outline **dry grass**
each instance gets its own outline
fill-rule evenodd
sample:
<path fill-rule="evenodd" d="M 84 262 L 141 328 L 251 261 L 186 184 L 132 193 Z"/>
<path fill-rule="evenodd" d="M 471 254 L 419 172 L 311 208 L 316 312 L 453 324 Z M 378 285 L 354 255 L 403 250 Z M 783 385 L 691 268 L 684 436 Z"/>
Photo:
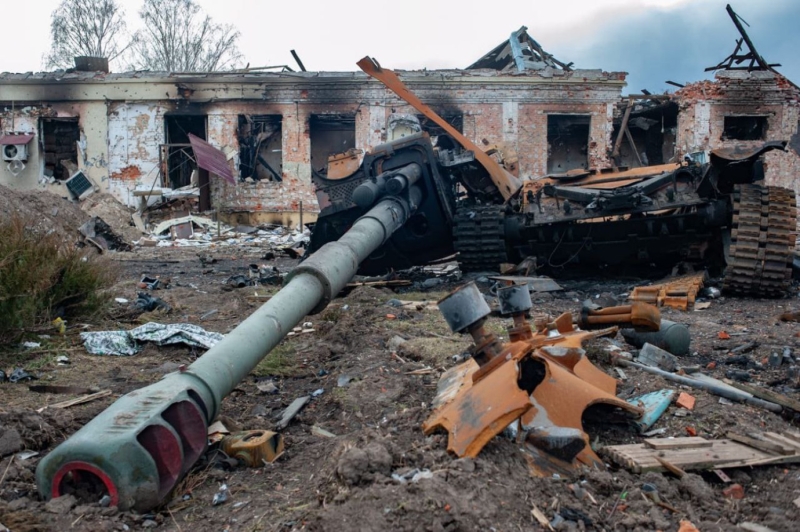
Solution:
<path fill-rule="evenodd" d="M 104 257 L 87 257 L 73 246 L 64 244 L 56 233 L 41 235 L 30 230 L 35 224 L 21 217 L 13 217 L 0 222 L 0 318 L 0 344 L 18 341 L 25 329 L 35 328 L 57 317 L 67 320 L 87 317 L 100 311 L 108 302 L 109 296 L 104 290 L 114 282 L 117 270 Z"/>

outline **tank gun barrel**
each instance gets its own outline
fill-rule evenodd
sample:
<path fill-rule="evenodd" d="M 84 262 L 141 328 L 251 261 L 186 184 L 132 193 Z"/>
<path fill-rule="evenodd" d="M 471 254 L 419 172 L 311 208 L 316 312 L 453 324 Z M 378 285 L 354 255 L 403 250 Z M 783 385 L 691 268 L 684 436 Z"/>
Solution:
<path fill-rule="evenodd" d="M 148 510 L 160 504 L 206 449 L 208 425 L 217 417 L 223 398 L 307 315 L 321 311 L 355 274 L 360 263 L 381 246 L 412 214 L 419 202 L 420 191 L 409 185 L 396 195 L 386 196 L 354 223 L 340 239 L 326 244 L 292 271 L 284 288 L 193 363 L 153 384 L 123 396 L 46 456 L 39 464 L 36 474 L 38 488 L 43 498 L 48 499 L 63 495 L 71 484 L 92 483 L 111 497 L 111 505 L 124 509 Z"/>

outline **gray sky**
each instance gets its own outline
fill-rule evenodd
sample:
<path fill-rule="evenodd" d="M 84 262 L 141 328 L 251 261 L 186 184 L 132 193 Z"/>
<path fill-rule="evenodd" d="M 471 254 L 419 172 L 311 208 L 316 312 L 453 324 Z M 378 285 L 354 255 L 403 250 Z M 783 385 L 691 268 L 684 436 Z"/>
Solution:
<path fill-rule="evenodd" d="M 218 22 L 234 24 L 241 32 L 240 49 L 251 66 L 286 64 L 296 67 L 289 50 L 296 49 L 308 70 L 356 70 L 355 61 L 369 54 L 386 67 L 398 69 L 462 68 L 484 55 L 522 25 L 545 49 L 564 62 L 574 62 L 577 68 L 599 68 L 629 72 L 629 92 L 638 92 L 644 88 L 657 93 L 669 88 L 663 81 L 687 82 L 710 77 L 702 69 L 718 63 L 733 51 L 738 34 L 724 9 L 726 0 L 515 0 L 475 1 L 407 0 L 403 2 L 379 0 L 198 0 L 199 4 Z M 759 51 L 769 62 L 783 64 L 777 69 L 796 82 L 800 82 L 800 62 L 795 58 L 800 46 L 800 33 L 796 29 L 800 16 L 800 3 L 796 0 L 733 0 L 733 8 L 752 26 L 747 29 Z M 42 58 L 49 46 L 50 14 L 59 0 L 30 0 L 14 4 L 13 18 L 25 23 L 11 24 L 9 11 L 0 37 L 0 71 L 24 72 L 42 70 Z M 122 0 L 130 27 L 136 29 L 141 0 Z"/>

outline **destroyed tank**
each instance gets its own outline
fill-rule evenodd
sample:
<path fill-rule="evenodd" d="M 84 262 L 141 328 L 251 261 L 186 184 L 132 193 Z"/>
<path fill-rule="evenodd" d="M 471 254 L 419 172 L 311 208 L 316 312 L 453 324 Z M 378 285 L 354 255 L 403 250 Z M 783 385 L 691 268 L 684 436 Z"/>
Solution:
<path fill-rule="evenodd" d="M 456 255 L 463 271 L 500 271 L 503 264 L 526 263 L 525 270 L 554 275 L 586 268 L 616 271 L 622 266 L 671 266 L 680 261 L 695 262 L 722 273 L 724 289 L 729 293 L 775 297 L 784 295 L 790 284 L 796 227 L 796 202 L 793 190 L 765 185 L 762 157 L 768 151 L 785 149 L 786 142 L 768 142 L 756 148 L 713 150 L 707 158 L 702 153 L 668 165 L 570 172 L 522 182 L 516 175 L 516 158 L 498 146 L 485 151 L 458 132 L 410 92 L 393 72 L 366 57 L 358 65 L 447 132 L 433 140 L 426 133 L 410 131 L 404 117 L 401 136 L 370 151 L 359 166 L 355 155 L 332 157 L 327 175 L 313 175 L 321 211 L 311 237 L 310 252 L 341 236 L 362 213 L 396 186 L 391 179 L 407 182 L 407 176 L 390 176 L 392 170 L 416 163 L 420 171 L 414 181 L 422 192 L 421 207 L 389 241 L 360 265 L 361 274 L 375 274 L 427 264 Z"/>

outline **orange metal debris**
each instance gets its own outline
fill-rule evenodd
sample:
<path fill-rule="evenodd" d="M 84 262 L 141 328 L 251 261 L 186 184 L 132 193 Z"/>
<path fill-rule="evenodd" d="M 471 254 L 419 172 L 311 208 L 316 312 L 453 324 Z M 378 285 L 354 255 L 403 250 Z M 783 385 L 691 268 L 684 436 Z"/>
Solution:
<path fill-rule="evenodd" d="M 697 294 L 704 284 L 706 273 L 702 272 L 673 279 L 659 284 L 634 288 L 629 300 L 648 303 L 659 307 L 666 306 L 685 311 L 691 309 L 694 305 Z"/>
<path fill-rule="evenodd" d="M 363 150 L 354 148 L 342 153 L 333 154 L 328 157 L 327 168 L 327 173 L 326 178 L 335 180 L 349 177 L 357 171 L 360 165 L 361 159 L 363 154 Z"/>
<path fill-rule="evenodd" d="M 641 409 L 615 396 L 616 380 L 591 364 L 581 346 L 588 339 L 616 334 L 618 328 L 612 327 L 597 331 L 583 331 L 574 327 L 571 314 L 566 313 L 551 321 L 540 324 L 534 334 L 521 311 L 513 314 L 514 324 L 509 330 L 511 341 L 503 345 L 482 327 L 483 321 L 476 321 L 471 325 L 459 324 L 460 332 L 471 332 L 479 350 L 473 358 L 445 372 L 440 380 L 432 414 L 422 427 L 426 435 L 441 427 L 449 432 L 448 450 L 459 456 L 476 456 L 489 440 L 516 421 L 517 437 L 530 456 L 529 464 L 533 474 L 544 475 L 570 470 L 582 464 L 602 467 L 602 462 L 591 449 L 589 437 L 582 429 L 582 417 L 588 407 L 601 404 L 627 412 L 633 417 L 641 416 Z M 608 309 L 608 314 L 620 322 L 622 315 L 629 320 L 633 314 L 629 305 L 625 310 Z M 459 308 L 456 318 L 471 314 Z"/>
<path fill-rule="evenodd" d="M 650 304 L 639 302 L 634 302 L 630 305 L 604 308 L 593 310 L 585 307 L 579 320 L 579 326 L 586 328 L 590 328 L 598 325 L 621 325 L 632 324 L 637 330 L 656 331 L 660 330 L 661 318 L 659 310 L 654 306 Z"/>
<path fill-rule="evenodd" d="M 730 339 L 731 338 L 729 334 L 725 331 L 720 331 L 718 334 L 718 338 L 724 340 Z"/>
<path fill-rule="evenodd" d="M 381 67 L 373 58 L 365 57 L 356 64 L 367 74 L 380 81 L 402 99 L 432 121 L 441 127 L 465 149 L 472 151 L 476 160 L 486 169 L 503 198 L 507 200 L 514 196 L 522 187 L 522 182 L 515 176 L 500 166 L 494 158 L 486 153 L 479 147 L 437 114 L 414 94 L 410 92 L 394 71 Z"/>

